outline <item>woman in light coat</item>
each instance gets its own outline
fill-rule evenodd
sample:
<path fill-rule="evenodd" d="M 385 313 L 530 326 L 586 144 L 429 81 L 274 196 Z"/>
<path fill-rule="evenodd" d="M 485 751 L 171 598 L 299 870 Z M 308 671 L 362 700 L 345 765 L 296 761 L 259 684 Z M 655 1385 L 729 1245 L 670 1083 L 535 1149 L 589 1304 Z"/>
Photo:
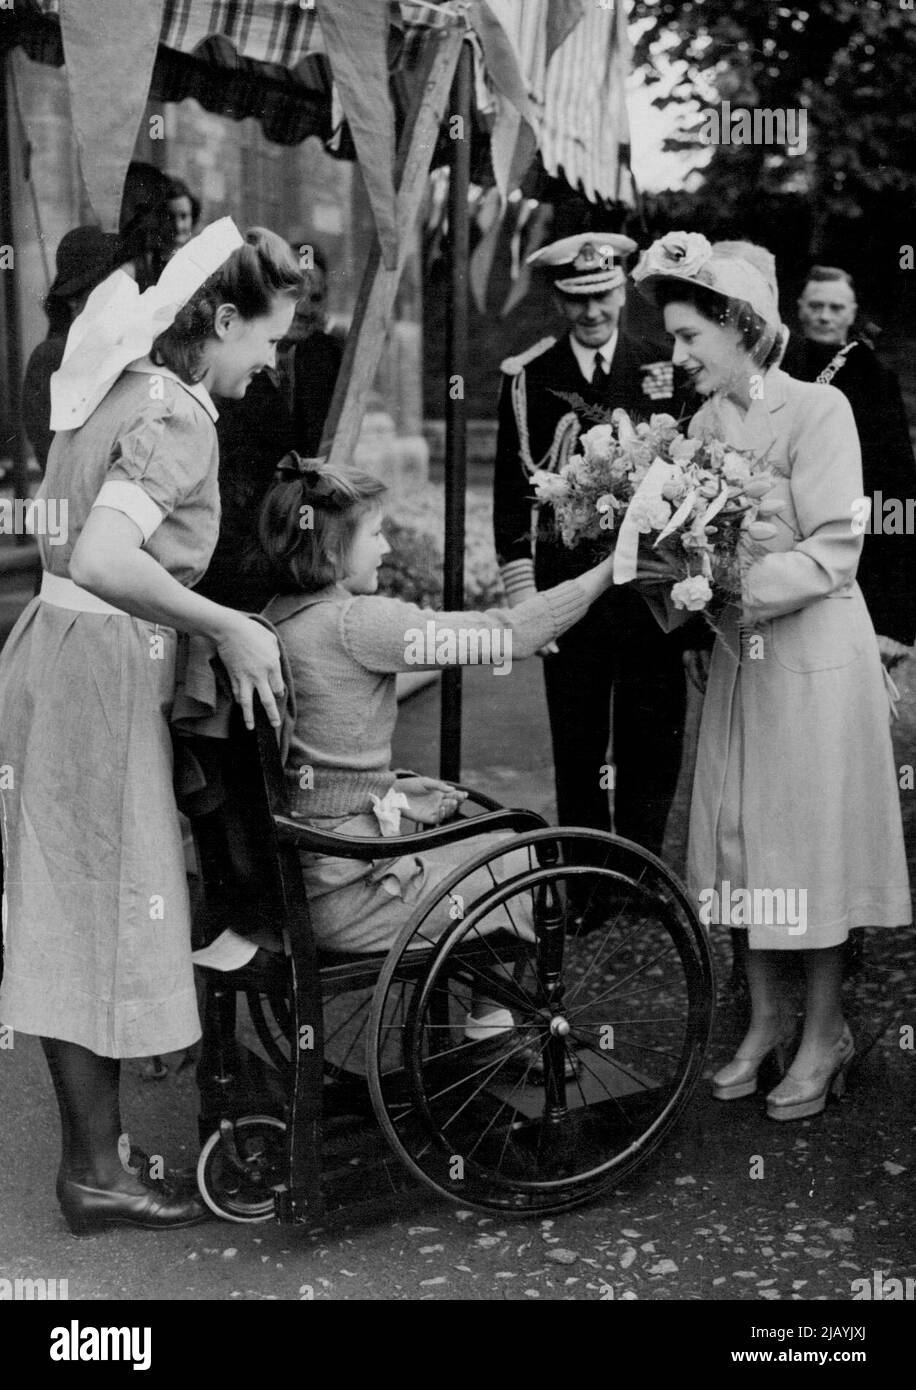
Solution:
<path fill-rule="evenodd" d="M 641 290 L 664 310 L 666 328 L 674 340 L 673 362 L 685 369 L 707 401 L 691 423 L 691 434 L 712 436 L 764 455 L 779 479 L 770 497 L 783 503 L 765 553 L 746 556 L 741 607 L 730 609 L 713 651 L 700 731 L 689 831 L 689 885 L 707 920 L 747 928 L 751 1023 L 736 1056 L 714 1079 L 715 1096 L 727 1101 L 755 1092 L 761 1060 L 790 1041 L 792 1030 L 783 1002 L 782 968 L 789 952 L 802 958 L 806 977 L 806 1009 L 800 1045 L 782 1083 L 767 1097 L 770 1117 L 789 1120 L 820 1112 L 832 1087 L 838 1092 L 855 1048 L 841 1011 L 842 947 L 851 928 L 892 927 L 911 922 L 911 907 L 885 682 L 874 631 L 855 578 L 862 542 L 857 503 L 863 488 L 858 436 L 848 402 L 835 388 L 798 382 L 779 371 L 780 329 L 774 288 L 753 264 L 717 250 L 701 236 L 673 233 L 651 248 L 635 274 Z"/>

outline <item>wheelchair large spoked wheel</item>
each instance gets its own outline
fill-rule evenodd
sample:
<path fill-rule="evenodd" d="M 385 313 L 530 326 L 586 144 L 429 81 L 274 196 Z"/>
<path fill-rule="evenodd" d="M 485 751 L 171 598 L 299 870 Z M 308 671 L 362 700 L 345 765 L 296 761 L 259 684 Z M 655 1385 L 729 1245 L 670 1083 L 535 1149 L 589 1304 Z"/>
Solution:
<path fill-rule="evenodd" d="M 370 1112 L 367 1058 L 368 1023 L 376 981 L 383 957 L 373 958 L 350 987 L 332 992 L 323 1003 L 323 1070 L 326 1081 L 337 1085 L 337 1091 L 359 1100 L 358 1109 Z M 249 1013 L 257 1035 L 270 1061 L 283 1076 L 288 1075 L 290 1066 L 290 1040 L 293 1030 L 292 1012 L 286 989 L 276 989 L 271 993 L 247 992 Z M 400 1046 L 409 998 L 410 984 L 406 982 L 399 988 L 393 984 L 389 991 L 389 1047 L 383 1062 L 387 1077 L 402 1068 Z"/>
<path fill-rule="evenodd" d="M 659 861 L 633 844 L 599 832 L 548 829 L 513 838 L 469 861 L 417 910 L 385 962 L 376 990 L 370 1022 L 370 1082 L 376 1114 L 392 1146 L 410 1170 L 426 1184 L 456 1201 L 490 1210 L 551 1213 L 589 1201 L 642 1164 L 675 1125 L 701 1073 L 712 1025 L 715 986 L 709 945 L 681 886 Z M 512 1014 L 514 1028 L 485 1042 L 468 1042 L 464 1028 L 468 1012 L 486 1013 L 485 1001 Z M 421 946 L 428 952 L 402 1024 L 391 1013 L 389 989 L 403 989 L 404 969 Z M 383 1064 L 399 1027 L 408 1087 L 389 1085 Z"/>

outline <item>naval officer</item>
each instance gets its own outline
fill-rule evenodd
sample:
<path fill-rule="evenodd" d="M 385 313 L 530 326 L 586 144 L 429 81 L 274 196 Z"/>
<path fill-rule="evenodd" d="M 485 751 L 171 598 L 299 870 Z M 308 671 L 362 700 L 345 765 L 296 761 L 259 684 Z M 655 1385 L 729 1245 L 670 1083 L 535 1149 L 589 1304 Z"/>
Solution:
<path fill-rule="evenodd" d="M 595 423 L 585 408 L 625 409 L 635 421 L 661 410 L 688 421 L 690 399 L 656 345 L 628 336 L 619 325 L 626 298 L 624 258 L 637 248 L 631 238 L 589 232 L 559 240 L 537 251 L 528 261 L 551 273 L 555 304 L 565 323 L 565 332 L 541 339 L 526 351 L 503 361 L 494 485 L 494 538 L 509 605 L 585 571 L 593 561 L 588 545 L 567 549 L 554 531 L 552 510 L 545 505 L 533 511 L 532 474 L 539 469 L 557 471 L 567 462 L 581 433 Z M 542 653 L 555 768 L 558 823 L 610 830 L 609 788 L 614 787 L 614 830 L 659 854 L 680 765 L 685 705 L 684 636 L 662 632 L 644 600 L 629 585 L 607 591 L 583 619 Z"/>

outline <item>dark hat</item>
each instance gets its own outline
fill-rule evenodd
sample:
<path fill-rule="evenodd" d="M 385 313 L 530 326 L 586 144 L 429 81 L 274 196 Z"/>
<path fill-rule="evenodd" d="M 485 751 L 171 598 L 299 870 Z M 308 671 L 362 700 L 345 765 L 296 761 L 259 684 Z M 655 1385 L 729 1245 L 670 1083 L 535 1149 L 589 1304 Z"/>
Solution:
<path fill-rule="evenodd" d="M 56 275 L 48 293 L 48 298 L 68 299 L 97 286 L 115 267 L 119 237 L 113 233 L 106 233 L 96 226 L 80 226 L 66 233 L 58 245 L 56 256 Z"/>
<path fill-rule="evenodd" d="M 167 217 L 167 203 L 173 195 L 170 190 L 172 181 L 169 176 L 155 166 L 138 161 L 132 161 L 128 167 L 123 187 L 119 228 L 122 235 L 127 235 L 151 219 Z"/>
<path fill-rule="evenodd" d="M 622 235 L 602 233 L 585 233 L 564 238 L 541 248 L 526 259 L 529 264 L 548 269 L 554 275 L 554 288 L 564 294 L 581 295 L 595 295 L 602 294 L 623 284 L 625 280 L 623 258 L 637 249 L 635 241 Z"/>

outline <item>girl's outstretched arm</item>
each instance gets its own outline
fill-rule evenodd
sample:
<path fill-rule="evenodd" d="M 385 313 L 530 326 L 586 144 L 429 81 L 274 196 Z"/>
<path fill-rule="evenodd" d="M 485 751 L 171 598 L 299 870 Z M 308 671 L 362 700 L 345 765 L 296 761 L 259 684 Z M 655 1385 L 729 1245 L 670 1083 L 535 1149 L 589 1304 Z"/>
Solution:
<path fill-rule="evenodd" d="M 581 576 L 536 594 L 514 608 L 495 608 L 484 611 L 440 612 L 380 596 L 357 596 L 344 608 L 341 618 L 341 639 L 352 658 L 374 673 L 396 673 L 461 665 L 488 664 L 507 674 L 513 661 L 531 656 L 578 621 L 590 605 L 612 583 L 612 556 Z"/>

